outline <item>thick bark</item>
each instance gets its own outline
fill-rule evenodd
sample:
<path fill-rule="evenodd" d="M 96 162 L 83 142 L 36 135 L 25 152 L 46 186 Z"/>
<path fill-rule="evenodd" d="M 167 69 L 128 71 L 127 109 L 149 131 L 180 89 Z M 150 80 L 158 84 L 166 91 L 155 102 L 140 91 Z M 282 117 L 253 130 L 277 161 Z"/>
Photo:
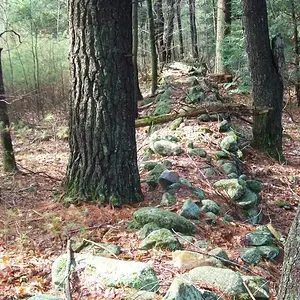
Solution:
<path fill-rule="evenodd" d="M 2 48 L 0 48 L 0 131 L 1 143 L 3 154 L 2 153 L 3 164 L 3 168 L 5 172 L 11 172 L 17 170 L 14 154 L 12 142 L 10 132 L 9 130 L 10 126 L 7 108 L 7 104 L 5 100 L 5 94 L 3 78 L 1 56 Z"/>
<path fill-rule="evenodd" d="M 164 57 L 163 56 L 165 52 L 164 35 L 164 19 L 162 7 L 162 0 L 156 0 L 154 4 L 155 18 L 155 37 L 157 45 L 160 62 L 164 61 Z"/>
<path fill-rule="evenodd" d="M 156 50 L 155 39 L 155 28 L 153 14 L 152 4 L 152 0 L 147 0 L 148 15 L 149 23 L 150 38 L 151 56 L 152 73 L 151 78 L 152 82 L 151 91 L 152 95 L 156 92 L 158 84 L 157 82 L 158 78 L 157 56 Z"/>
<path fill-rule="evenodd" d="M 164 48 L 165 53 L 163 55 L 163 62 L 170 62 L 172 57 L 172 47 L 173 35 L 174 27 L 175 7 L 175 0 L 167 0 L 167 18 L 165 36 L 165 50 Z"/>
<path fill-rule="evenodd" d="M 70 60 L 71 82 L 70 109 L 70 157 L 67 171 L 66 190 L 66 195 L 83 199 L 109 203 L 114 206 L 118 206 L 124 203 L 131 203 L 141 199 L 140 181 L 137 164 L 137 155 L 135 135 L 135 126 L 136 104 L 134 100 L 134 85 L 132 55 L 132 6 L 130 0 L 111 1 L 97 0 L 70 0 L 69 4 Z"/>
<path fill-rule="evenodd" d="M 138 54 L 138 0 L 134 0 L 132 4 L 133 5 L 132 10 L 133 30 L 133 57 L 134 77 L 134 84 L 135 98 L 136 102 L 143 99 L 140 89 L 139 85 L 138 72 L 137 56 Z"/>
<path fill-rule="evenodd" d="M 252 93 L 254 106 L 264 106 L 273 108 L 268 114 L 254 117 L 253 134 L 254 138 L 253 142 L 253 146 L 259 150 L 267 153 L 272 157 L 278 160 L 282 159 L 282 114 L 283 92 L 283 82 L 275 64 L 270 45 L 267 18 L 267 9 L 265 0 L 258 1 L 254 0 L 242 0 L 244 19 L 244 30 L 246 41 L 246 47 L 249 60 L 249 64 L 252 84 Z"/>
<path fill-rule="evenodd" d="M 192 52 L 193 58 L 198 59 L 199 57 L 198 45 L 197 38 L 196 17 L 195 19 L 195 0 L 189 0 L 189 6 L 190 24 L 191 39 L 192 45 Z"/>
<path fill-rule="evenodd" d="M 184 55 L 183 38 L 182 26 L 181 17 L 181 0 L 177 0 L 176 3 L 176 11 L 177 23 L 179 35 L 180 54 L 180 58 L 182 59 Z"/>
<path fill-rule="evenodd" d="M 300 299 L 300 287 L 299 283 L 300 279 L 300 238 L 299 240 L 300 232 L 300 210 L 299 207 L 292 225 L 290 231 L 287 242 L 285 246 L 284 262 L 283 267 L 279 290 L 277 297 L 278 300 L 291 300 Z"/>
<path fill-rule="evenodd" d="M 295 81 L 296 81 L 295 85 L 295 89 L 296 99 L 298 106 L 300 106 L 300 57 L 299 59 L 300 53 L 299 39 L 298 28 L 298 21 L 297 23 L 295 4 L 294 0 L 290 0 L 291 10 L 292 16 L 293 30 L 294 34 L 293 39 L 294 43 L 295 61 L 295 68 L 296 76 Z"/>

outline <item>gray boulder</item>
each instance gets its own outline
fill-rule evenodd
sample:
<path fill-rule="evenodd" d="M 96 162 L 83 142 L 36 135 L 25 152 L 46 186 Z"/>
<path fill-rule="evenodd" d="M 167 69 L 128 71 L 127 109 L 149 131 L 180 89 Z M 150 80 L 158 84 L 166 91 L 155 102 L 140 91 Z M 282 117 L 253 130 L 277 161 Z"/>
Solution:
<path fill-rule="evenodd" d="M 153 222 L 157 224 L 160 228 L 173 229 L 182 233 L 189 234 L 194 233 L 196 229 L 195 225 L 191 222 L 185 218 L 175 213 L 164 210 L 158 208 L 150 207 L 145 207 L 136 211 L 133 215 L 133 219 L 139 224 L 144 225 L 148 223 Z"/>
<path fill-rule="evenodd" d="M 217 215 L 219 214 L 220 210 L 220 206 L 215 202 L 211 200 L 207 199 L 203 200 L 202 201 L 202 205 L 201 210 L 205 212 L 211 212 Z"/>
<path fill-rule="evenodd" d="M 270 245 L 275 243 L 275 241 L 272 234 L 269 230 L 256 230 L 256 231 L 249 233 L 245 236 L 245 240 L 247 245 L 253 246 L 257 246 Z"/>
<path fill-rule="evenodd" d="M 267 259 L 273 259 L 279 255 L 280 251 L 279 247 L 277 245 L 273 244 L 269 245 L 259 246 L 256 247 L 263 257 Z"/>
<path fill-rule="evenodd" d="M 232 200 L 237 200 L 242 197 L 242 196 L 246 191 L 245 185 L 241 184 L 240 184 L 238 179 L 225 179 L 217 181 L 214 185 L 216 189 L 217 188 L 224 190 Z"/>
<path fill-rule="evenodd" d="M 261 210 L 257 207 L 252 207 L 252 208 L 245 210 L 243 210 L 243 215 L 246 221 L 251 224 L 256 225 L 254 224 L 259 224 L 262 219 L 262 215 L 263 217 Z"/>
<path fill-rule="evenodd" d="M 220 146 L 221 150 L 225 151 L 234 152 L 238 150 L 238 146 L 236 138 L 233 136 L 227 136 L 221 141 Z"/>
<path fill-rule="evenodd" d="M 103 287 L 103 286 L 112 287 L 128 286 L 137 289 L 149 291 L 157 291 L 159 287 L 159 282 L 155 272 L 148 264 L 140 262 L 130 261 L 125 261 L 109 258 L 84 254 L 74 254 L 74 265 L 76 265 L 76 272 L 81 272 L 82 276 L 88 280 L 93 280 L 94 284 Z M 65 278 L 66 270 L 67 255 L 62 255 L 55 260 L 52 269 L 52 280 L 56 289 L 61 289 Z"/>
<path fill-rule="evenodd" d="M 224 174 L 229 174 L 233 173 L 238 174 L 239 172 L 237 167 L 235 163 L 233 162 L 229 162 L 222 164 L 221 169 L 222 167 L 222 170 L 226 173 Z"/>
<path fill-rule="evenodd" d="M 209 266 L 198 267 L 193 269 L 187 273 L 187 280 L 195 283 L 199 282 L 214 286 L 219 289 L 226 294 L 234 297 L 239 295 L 245 292 L 241 275 L 229 269 L 218 268 Z"/>
<path fill-rule="evenodd" d="M 148 250 L 154 247 L 158 248 L 167 249 L 174 251 L 182 248 L 180 243 L 172 233 L 170 230 L 163 228 L 151 232 L 141 243 L 139 246 L 139 249 L 144 250 Z"/>
<path fill-rule="evenodd" d="M 196 203 L 191 199 L 189 199 L 185 201 L 179 213 L 182 216 L 189 219 L 199 219 L 200 215 L 200 209 Z"/>
<path fill-rule="evenodd" d="M 243 261 L 251 265 L 257 265 L 260 261 L 262 257 L 262 256 L 259 250 L 255 247 L 250 247 L 252 248 L 244 248 L 240 250 L 240 254 Z"/>
<path fill-rule="evenodd" d="M 211 177 L 216 176 L 218 175 L 217 171 L 212 167 L 210 167 L 202 169 L 203 174 L 207 177 Z"/>
<path fill-rule="evenodd" d="M 179 176 L 177 172 L 168 170 L 164 170 L 160 175 L 158 180 L 163 189 L 167 190 L 166 189 L 172 184 L 180 182 L 179 181 Z"/>
<path fill-rule="evenodd" d="M 257 194 L 252 191 L 251 190 L 246 188 L 246 190 L 242 197 L 237 200 L 238 204 L 244 209 L 247 209 L 256 206 L 258 202 L 258 198 Z"/>
<path fill-rule="evenodd" d="M 174 142 L 172 142 L 165 140 L 160 140 L 155 142 L 154 142 L 152 151 L 153 150 L 155 153 L 165 156 L 179 155 L 185 151 L 181 148 L 181 146 Z"/>

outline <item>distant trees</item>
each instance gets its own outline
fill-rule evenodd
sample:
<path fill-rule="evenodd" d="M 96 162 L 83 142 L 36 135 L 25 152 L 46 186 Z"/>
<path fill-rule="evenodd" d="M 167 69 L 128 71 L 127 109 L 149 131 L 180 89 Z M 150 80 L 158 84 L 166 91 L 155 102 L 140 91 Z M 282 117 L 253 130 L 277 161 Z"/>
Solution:
<path fill-rule="evenodd" d="M 106 1 L 70 0 L 69 5 L 69 14 L 71 82 L 70 113 L 70 136 L 69 140 L 70 156 L 67 172 L 66 189 L 66 195 L 76 198 L 97 201 L 115 206 L 119 206 L 125 203 L 132 203 L 141 199 L 140 179 L 137 164 L 137 153 L 135 137 L 135 127 L 136 105 L 134 98 L 134 80 L 132 58 L 132 6 L 130 0 Z"/>
<path fill-rule="evenodd" d="M 272 109 L 265 114 L 254 116 L 253 131 L 253 146 L 263 152 L 278 160 L 282 160 L 282 117 L 283 95 L 283 79 L 280 73 L 281 67 L 277 62 L 279 58 L 274 55 L 276 49 L 273 49 L 273 54 L 270 46 L 266 0 L 259 1 L 253 0 L 242 0 L 244 30 L 246 41 L 246 48 L 249 60 L 249 64 L 251 76 L 252 88 L 252 94 L 254 106 L 259 107 L 266 107 Z"/>

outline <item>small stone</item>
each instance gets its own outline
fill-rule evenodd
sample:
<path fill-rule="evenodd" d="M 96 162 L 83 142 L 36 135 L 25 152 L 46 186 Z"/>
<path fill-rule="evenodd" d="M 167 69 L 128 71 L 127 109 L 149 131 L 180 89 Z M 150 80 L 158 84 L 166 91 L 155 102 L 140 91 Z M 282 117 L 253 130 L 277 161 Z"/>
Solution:
<path fill-rule="evenodd" d="M 161 155 L 165 156 L 178 155 L 185 151 L 177 144 L 176 143 L 165 140 L 161 140 L 154 142 L 153 147 L 154 152 Z"/>
<path fill-rule="evenodd" d="M 234 179 L 238 178 L 238 175 L 235 173 L 232 173 L 228 174 L 227 178 L 228 176 L 228 179 Z"/>
<path fill-rule="evenodd" d="M 216 256 L 215 258 L 220 259 L 221 257 L 221 261 L 226 263 L 224 260 L 229 260 L 229 258 L 226 252 L 226 251 L 219 247 L 214 249 L 213 248 L 210 252 L 209 250 L 209 254 Z"/>
<path fill-rule="evenodd" d="M 243 261 L 251 265 L 257 265 L 260 261 L 262 257 L 260 251 L 256 248 L 244 248 L 240 250 L 241 257 Z"/>
<path fill-rule="evenodd" d="M 200 189 L 196 187 L 190 187 L 189 189 L 192 194 L 200 200 L 203 200 L 205 197 L 204 192 Z"/>
<path fill-rule="evenodd" d="M 239 183 L 238 179 L 223 179 L 218 181 L 213 185 L 217 188 L 219 188 L 225 191 L 232 200 L 237 200 L 242 197 L 246 190 L 245 186 Z"/>
<path fill-rule="evenodd" d="M 243 210 L 243 213 L 244 217 L 248 223 L 255 225 L 255 224 L 259 224 L 262 219 L 262 213 L 260 209 L 256 207 L 252 207 L 252 208 L 245 210 Z"/>
<path fill-rule="evenodd" d="M 180 215 L 186 218 L 191 219 L 199 219 L 200 215 L 200 208 L 196 205 L 192 199 L 189 199 L 185 201 L 179 213 L 179 215 Z"/>
<path fill-rule="evenodd" d="M 182 185 L 187 187 L 190 188 L 192 187 L 192 184 L 186 179 L 181 177 L 180 176 L 179 181 Z"/>
<path fill-rule="evenodd" d="M 222 164 L 222 166 L 221 166 L 223 171 L 227 174 L 231 174 L 232 173 L 238 174 L 238 170 L 236 166 L 233 162 L 230 162 Z"/>
<path fill-rule="evenodd" d="M 205 157 L 207 156 L 207 152 L 205 150 L 198 148 L 194 148 L 196 149 L 190 149 L 188 153 L 193 156 L 200 157 L 206 158 Z"/>
<path fill-rule="evenodd" d="M 258 198 L 256 194 L 250 190 L 246 188 L 246 190 L 242 197 L 237 200 L 239 205 L 240 206 L 245 209 L 248 209 L 257 205 L 258 201 Z"/>
<path fill-rule="evenodd" d="M 249 289 L 251 293 L 255 296 L 255 299 L 262 299 L 260 300 L 266 299 L 270 299 L 269 283 L 268 282 L 265 278 L 258 276 L 250 276 L 242 275 L 242 278 L 246 285 Z"/>
<path fill-rule="evenodd" d="M 219 214 L 220 210 L 220 206 L 215 202 L 211 200 L 207 199 L 203 200 L 202 201 L 202 206 L 201 210 L 204 212 L 211 212 L 217 215 Z"/>
<path fill-rule="evenodd" d="M 144 163 L 142 167 L 143 170 L 146 171 L 150 171 L 156 167 L 157 164 L 158 166 L 158 163 L 154 161 L 148 161 Z"/>

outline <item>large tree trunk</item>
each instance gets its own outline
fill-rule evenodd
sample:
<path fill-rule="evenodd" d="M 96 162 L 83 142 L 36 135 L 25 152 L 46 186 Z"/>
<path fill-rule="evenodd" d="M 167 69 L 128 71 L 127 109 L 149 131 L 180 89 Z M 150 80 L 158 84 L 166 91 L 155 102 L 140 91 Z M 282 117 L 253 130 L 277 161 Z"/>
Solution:
<path fill-rule="evenodd" d="M 148 17 L 149 21 L 150 40 L 151 54 L 152 75 L 151 76 L 152 83 L 151 90 L 151 94 L 154 95 L 157 89 L 158 85 L 157 80 L 158 82 L 158 73 L 157 60 L 157 56 L 155 42 L 155 31 L 152 4 L 152 0 L 147 0 Z"/>
<path fill-rule="evenodd" d="M 277 297 L 278 300 L 293 300 L 300 299 L 300 245 L 300 238 L 299 240 L 300 232 L 300 210 L 299 207 L 292 225 L 290 231 L 287 242 L 285 246 L 284 262 L 283 267 L 279 290 Z"/>
<path fill-rule="evenodd" d="M 170 62 L 172 57 L 172 47 L 173 35 L 174 27 L 175 7 L 175 0 L 167 0 L 167 18 L 165 34 L 165 53 L 163 56 L 164 60 L 165 58 L 164 62 Z"/>
<path fill-rule="evenodd" d="M 196 20 L 195 15 L 195 0 L 189 0 L 189 7 L 190 23 L 190 27 L 192 46 L 192 50 L 193 58 L 198 59 L 199 57 L 198 47 L 197 36 Z"/>
<path fill-rule="evenodd" d="M 215 73 L 218 74 L 223 74 L 224 72 L 224 67 L 222 57 L 222 53 L 221 51 L 224 38 L 225 28 L 225 4 L 226 0 L 218 0 L 217 5 L 217 23 L 216 42 L 216 46 L 215 67 Z"/>
<path fill-rule="evenodd" d="M 267 18 L 267 9 L 265 0 L 258 1 L 256 0 L 242 0 L 244 19 L 244 29 L 252 83 L 252 94 L 255 107 L 259 107 L 264 106 L 274 108 L 268 114 L 254 117 L 253 134 L 254 138 L 253 142 L 253 146 L 259 150 L 268 154 L 272 157 L 278 160 L 282 159 L 282 114 L 283 92 L 283 84 L 282 79 L 277 69 L 270 45 Z"/>
<path fill-rule="evenodd" d="M 143 99 L 140 89 L 139 85 L 138 72 L 137 56 L 138 54 L 138 0 L 134 0 L 132 4 L 133 6 L 132 18 L 133 20 L 133 57 L 134 77 L 134 84 L 135 98 L 136 102 Z"/>
<path fill-rule="evenodd" d="M 69 0 L 69 15 L 71 82 L 70 111 L 70 157 L 67 172 L 66 195 L 88 200 L 107 202 L 114 206 L 119 206 L 123 203 L 131 203 L 141 199 L 140 181 L 137 164 L 137 153 L 135 135 L 136 104 L 134 100 L 134 85 L 132 55 L 132 6 L 130 0 L 109 1 L 101 0 Z"/>
<path fill-rule="evenodd" d="M 156 0 L 154 4 L 155 18 L 155 38 L 156 40 L 159 57 L 160 62 L 165 61 L 165 59 L 163 56 L 166 52 L 165 53 L 164 34 L 164 19 L 162 7 L 162 0 Z"/>
<path fill-rule="evenodd" d="M 182 25 L 181 18 L 181 0 L 177 0 L 176 3 L 176 11 L 177 23 L 179 35 L 180 54 L 180 58 L 183 59 L 184 54 L 183 39 Z"/>
<path fill-rule="evenodd" d="M 5 172 L 11 172 L 17 170 L 14 154 L 12 142 L 10 132 L 10 124 L 7 109 L 7 104 L 5 100 L 5 94 L 3 78 L 2 67 L 2 61 L 1 56 L 2 48 L 0 48 L 0 130 L 1 144 L 3 153 L 2 156 L 3 164 L 3 168 Z"/>

